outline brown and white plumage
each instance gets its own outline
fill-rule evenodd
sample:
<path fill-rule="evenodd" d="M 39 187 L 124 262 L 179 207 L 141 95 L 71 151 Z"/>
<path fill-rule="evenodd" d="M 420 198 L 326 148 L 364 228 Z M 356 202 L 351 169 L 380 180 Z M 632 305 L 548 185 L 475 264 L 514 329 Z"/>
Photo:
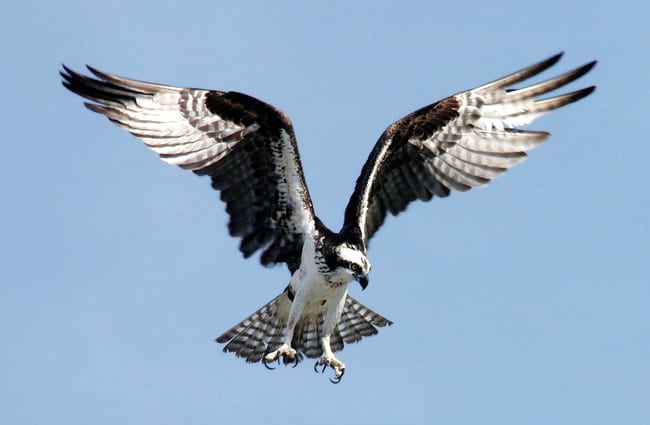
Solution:
<path fill-rule="evenodd" d="M 226 344 L 223 351 L 232 352 L 250 362 L 259 362 L 263 356 L 276 349 L 281 345 L 286 334 L 285 324 L 288 317 L 291 304 L 290 296 L 285 291 L 270 302 L 217 338 L 217 342 Z M 345 301 L 345 306 L 340 319 L 332 335 L 331 346 L 333 352 L 337 352 L 343 349 L 345 343 L 354 343 L 366 336 L 378 334 L 376 327 L 384 327 L 393 323 L 369 309 L 348 295 Z M 325 312 L 324 308 L 314 314 L 303 316 L 296 326 L 296 330 L 292 340 L 292 347 L 309 358 L 316 358 L 321 356 L 323 352 L 319 339 L 321 333 Z"/>
<path fill-rule="evenodd" d="M 528 124 L 545 113 L 583 98 L 594 91 L 594 86 L 542 100 L 535 98 L 561 87 L 584 75 L 595 65 L 595 61 L 549 80 L 519 89 L 508 90 L 508 86 L 527 80 L 554 65 L 561 58 L 559 54 L 544 61 L 482 86 L 451 96 L 413 112 L 389 126 L 380 138 L 364 166 L 346 210 L 343 231 L 355 235 L 366 244 L 382 224 L 388 212 L 396 216 L 416 199 L 427 201 L 435 196 L 446 197 L 453 191 L 465 191 L 473 187 L 483 186 L 526 158 L 526 152 L 542 143 L 550 134 L 546 132 L 519 130 L 515 128 Z"/>
<path fill-rule="evenodd" d="M 379 138 L 364 165 L 346 209 L 343 227 L 338 234 L 329 230 L 315 215 L 304 178 L 292 124 L 286 115 L 274 107 L 242 93 L 176 87 L 131 80 L 89 68 L 94 78 L 77 73 L 64 66 L 63 86 L 91 101 L 85 106 L 105 116 L 140 139 L 164 161 L 212 178 L 212 187 L 219 191 L 229 216 L 229 234 L 241 238 L 240 251 L 247 257 L 260 250 L 263 265 L 286 263 L 292 275 L 288 287 L 281 294 L 217 339 L 225 348 L 250 362 L 298 362 L 303 356 L 320 358 L 317 364 L 332 367 L 337 383 L 346 368 L 333 354 L 345 345 L 376 333 L 378 328 L 392 323 L 347 295 L 348 284 L 356 279 L 365 289 L 370 265 L 366 257 L 368 242 L 390 214 L 397 215 L 416 199 L 425 201 L 486 184 L 526 158 L 526 152 L 542 143 L 550 133 L 517 129 L 550 111 L 579 100 L 593 92 L 594 86 L 552 97 L 538 98 L 583 76 L 595 65 L 595 61 L 556 77 L 518 89 L 510 88 L 552 67 L 560 59 L 559 55 L 477 88 L 454 95 L 417 110 L 390 125 Z"/>
<path fill-rule="evenodd" d="M 313 232 L 314 216 L 312 205 L 304 179 L 292 124 L 285 114 L 273 107 L 252 97 L 239 93 L 175 87 L 132 80 L 101 72 L 93 68 L 88 68 L 97 78 L 84 76 L 64 66 L 63 83 L 66 88 L 94 102 L 85 104 L 90 110 L 100 113 L 141 140 L 166 162 L 193 171 L 197 174 L 211 176 L 213 187 L 220 191 L 230 217 L 229 229 L 231 235 L 242 238 L 240 249 L 246 258 L 263 247 L 262 264 L 269 265 L 285 262 L 293 272 L 299 261 L 304 235 Z"/>

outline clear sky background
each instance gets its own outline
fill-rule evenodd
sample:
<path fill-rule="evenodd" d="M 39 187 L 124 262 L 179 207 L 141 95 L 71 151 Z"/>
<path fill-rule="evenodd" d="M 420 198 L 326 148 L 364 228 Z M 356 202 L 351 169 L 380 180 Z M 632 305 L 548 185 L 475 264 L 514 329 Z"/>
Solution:
<path fill-rule="evenodd" d="M 4 0 L 0 6 L 3 148 L 0 172 L 0 424 L 243 424 L 328 423 L 423 424 L 650 424 L 650 225 L 649 54 L 648 3 L 643 1 L 480 1 L 180 2 L 86 1 L 40 2 Z M 244 261 L 226 230 L 227 216 L 208 180 L 165 164 L 127 133 L 82 107 L 81 100 L 61 87 L 57 73 L 62 62 L 78 70 L 86 63 L 113 73 L 154 82 L 245 92 L 278 106 L 292 118 L 316 212 L 331 228 L 338 229 L 356 177 L 375 141 L 388 124 L 417 108 L 527 66 L 562 50 L 567 54 L 546 78 L 598 58 L 599 65 L 570 89 L 597 84 L 596 94 L 536 121 L 530 128 L 553 132 L 551 140 L 531 153 L 529 160 L 482 189 L 411 206 L 403 216 L 389 218 L 368 251 L 373 267 L 367 291 L 351 285 L 351 294 L 396 323 L 339 353 L 348 370 L 338 387 L 312 371 L 312 362 L 271 371 L 222 353 L 214 338 L 279 293 L 290 279 L 285 268 L 263 269 L 255 259 Z"/>

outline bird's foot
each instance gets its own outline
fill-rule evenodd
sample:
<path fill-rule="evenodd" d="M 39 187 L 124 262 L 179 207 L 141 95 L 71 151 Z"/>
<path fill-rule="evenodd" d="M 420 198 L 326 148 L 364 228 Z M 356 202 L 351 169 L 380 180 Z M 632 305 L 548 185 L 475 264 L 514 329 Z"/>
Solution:
<path fill-rule="evenodd" d="M 280 358 L 282 358 L 283 363 L 286 365 L 293 363 L 293 367 L 296 367 L 300 359 L 296 350 L 289 346 L 288 344 L 284 343 L 278 349 L 267 354 L 262 358 L 262 362 L 267 369 L 275 369 L 275 367 L 271 367 L 270 364 L 277 360 L 279 365 Z"/>
<path fill-rule="evenodd" d="M 331 382 L 336 384 L 340 382 L 345 372 L 345 365 L 340 361 L 332 355 L 325 355 L 316 362 L 314 366 L 314 370 L 319 373 L 318 367 L 322 365 L 321 373 L 323 373 L 328 366 L 334 370 L 335 376 L 334 378 L 330 378 Z"/>

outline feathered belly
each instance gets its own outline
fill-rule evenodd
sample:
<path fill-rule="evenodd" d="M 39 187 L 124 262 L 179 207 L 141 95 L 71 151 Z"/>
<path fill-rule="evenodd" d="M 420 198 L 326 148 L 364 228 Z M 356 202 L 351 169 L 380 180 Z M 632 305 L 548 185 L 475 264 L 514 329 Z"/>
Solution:
<path fill-rule="evenodd" d="M 304 296 L 302 298 L 305 302 L 302 318 L 308 315 L 321 314 L 326 314 L 330 309 L 335 308 L 340 304 L 347 294 L 348 283 L 332 283 L 324 279 L 313 279 L 308 282 L 303 282 L 302 289 Z"/>

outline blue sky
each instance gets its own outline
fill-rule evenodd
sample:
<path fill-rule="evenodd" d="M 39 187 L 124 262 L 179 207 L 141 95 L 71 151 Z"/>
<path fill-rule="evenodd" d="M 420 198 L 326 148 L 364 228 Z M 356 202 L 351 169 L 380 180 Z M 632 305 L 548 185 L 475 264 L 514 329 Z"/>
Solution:
<path fill-rule="evenodd" d="M 348 422 L 386 424 L 647 424 L 650 419 L 650 280 L 647 273 L 650 248 L 650 148 L 647 133 L 650 63 L 647 1 L 551 1 L 543 2 L 264 2 L 4 2 L 0 5 L 3 96 L 3 164 L 0 168 L 1 219 L 0 294 L 0 424 L 259 424 Z M 487 82 L 561 51 L 567 54 L 545 78 L 598 58 L 599 65 L 571 89 L 597 84 L 596 94 L 536 121 L 530 128 L 551 131 L 553 138 L 530 154 L 530 159 L 483 189 L 410 206 L 399 218 L 389 218 L 368 251 L 373 267 L 367 291 L 352 286 L 351 294 L 396 324 L 340 353 L 348 371 L 338 387 L 312 372 L 311 362 L 272 372 L 223 353 L 213 339 L 282 290 L 290 277 L 284 268 L 264 269 L 253 259 L 244 261 L 226 230 L 227 217 L 208 181 L 163 163 L 128 134 L 82 107 L 80 100 L 60 87 L 58 72 L 61 62 L 80 70 L 84 64 L 129 77 L 163 83 L 246 92 L 278 106 L 292 118 L 316 212 L 331 228 L 338 228 L 355 179 L 379 134 L 394 120 L 440 98 Z"/>

